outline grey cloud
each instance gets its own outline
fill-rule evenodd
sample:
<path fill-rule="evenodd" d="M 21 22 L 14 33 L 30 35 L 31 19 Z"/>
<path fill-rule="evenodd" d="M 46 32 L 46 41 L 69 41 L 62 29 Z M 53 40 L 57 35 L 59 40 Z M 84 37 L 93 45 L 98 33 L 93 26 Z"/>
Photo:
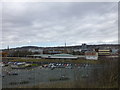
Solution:
<path fill-rule="evenodd" d="M 70 44 L 80 44 L 83 42 L 88 42 L 88 43 L 92 42 L 99 43 L 99 41 L 104 42 L 104 40 L 115 40 L 117 39 L 116 34 L 117 36 L 117 5 L 116 7 L 114 6 L 118 3 L 94 3 L 90 2 L 86 3 L 79 2 L 81 3 L 67 3 L 63 2 L 65 3 L 17 3 L 4 3 L 3 16 L 3 30 L 2 36 L 4 45 L 9 45 L 14 46 L 15 43 L 19 42 L 19 45 L 23 45 L 29 42 L 30 40 L 31 44 L 37 43 L 48 42 L 64 42 L 65 40 Z M 9 41 L 9 43 L 6 42 Z"/>

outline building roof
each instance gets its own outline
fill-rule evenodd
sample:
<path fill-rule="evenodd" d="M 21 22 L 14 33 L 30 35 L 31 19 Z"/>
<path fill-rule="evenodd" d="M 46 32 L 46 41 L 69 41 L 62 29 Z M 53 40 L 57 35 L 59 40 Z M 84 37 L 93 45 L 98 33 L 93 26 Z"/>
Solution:
<path fill-rule="evenodd" d="M 105 49 L 107 50 L 103 49 L 105 50 L 101 49 L 97 51 L 111 51 L 109 49 Z"/>
<path fill-rule="evenodd" d="M 42 56 L 40 57 L 45 56 L 61 56 L 59 57 L 70 56 L 71 57 L 75 55 L 67 54 L 56 54 L 52 55 L 48 54 L 36 54 L 34 55 L 27 55 L 30 56 Z"/>
<path fill-rule="evenodd" d="M 54 56 L 73 56 L 75 55 L 67 54 L 54 54 Z"/>
<path fill-rule="evenodd" d="M 93 55 L 98 55 L 98 53 L 94 51 L 87 51 L 86 50 L 85 55 L 95 56 Z"/>

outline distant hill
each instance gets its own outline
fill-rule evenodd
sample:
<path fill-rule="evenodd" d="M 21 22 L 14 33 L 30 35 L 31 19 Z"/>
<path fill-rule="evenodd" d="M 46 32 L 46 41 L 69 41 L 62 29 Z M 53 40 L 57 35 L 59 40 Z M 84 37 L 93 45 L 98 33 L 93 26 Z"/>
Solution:
<path fill-rule="evenodd" d="M 10 48 L 10 50 L 21 50 L 34 49 L 47 49 L 52 48 L 50 49 L 55 48 L 59 48 L 57 49 L 61 48 L 65 48 L 65 46 L 49 47 L 45 47 L 33 46 L 24 46 L 22 47 Z M 116 48 L 120 47 L 120 44 L 101 44 L 97 45 L 87 45 L 87 48 Z M 70 48 L 69 49 L 71 48 L 74 49 L 78 49 L 82 47 L 82 45 L 78 45 L 74 46 L 66 46 L 66 48 Z M 2 50 L 6 50 L 8 49 L 4 49 Z"/>

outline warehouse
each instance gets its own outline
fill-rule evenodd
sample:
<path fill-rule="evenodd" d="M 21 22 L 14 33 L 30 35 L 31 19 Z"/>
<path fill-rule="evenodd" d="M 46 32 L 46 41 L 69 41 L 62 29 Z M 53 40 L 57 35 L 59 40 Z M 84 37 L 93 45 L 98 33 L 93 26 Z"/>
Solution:
<path fill-rule="evenodd" d="M 100 56 L 104 56 L 111 55 L 112 50 L 108 49 L 99 49 L 98 52 L 99 57 Z"/>
<path fill-rule="evenodd" d="M 98 53 L 94 51 L 86 51 L 85 54 L 85 58 L 89 60 L 98 60 Z"/>
<path fill-rule="evenodd" d="M 51 59 L 78 59 L 78 57 L 70 54 L 56 54 L 52 55 L 46 54 L 41 54 L 39 55 L 29 55 L 26 57 L 38 58 Z"/>

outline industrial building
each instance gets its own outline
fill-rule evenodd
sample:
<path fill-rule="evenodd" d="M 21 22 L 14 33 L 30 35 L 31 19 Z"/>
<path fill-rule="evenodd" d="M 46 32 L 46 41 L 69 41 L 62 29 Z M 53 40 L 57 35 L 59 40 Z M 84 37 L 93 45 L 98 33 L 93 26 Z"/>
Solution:
<path fill-rule="evenodd" d="M 109 49 L 99 49 L 98 51 L 98 55 L 101 56 L 111 55 L 111 52 L 113 52 Z"/>
<path fill-rule="evenodd" d="M 41 54 L 39 55 L 28 55 L 27 57 L 39 58 L 50 59 L 78 59 L 78 57 L 70 54 L 56 54 L 52 55 L 46 54 Z"/>
<path fill-rule="evenodd" d="M 86 51 L 85 54 L 85 59 L 92 60 L 98 60 L 98 53 L 94 51 Z"/>

